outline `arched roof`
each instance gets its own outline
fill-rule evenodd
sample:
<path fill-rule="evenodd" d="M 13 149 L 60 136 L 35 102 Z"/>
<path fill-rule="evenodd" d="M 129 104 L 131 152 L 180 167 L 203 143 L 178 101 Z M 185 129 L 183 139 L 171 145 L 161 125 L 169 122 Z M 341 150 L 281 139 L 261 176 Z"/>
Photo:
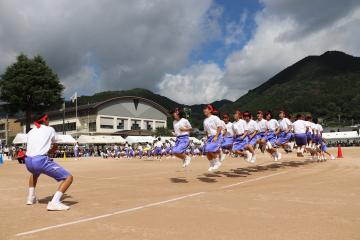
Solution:
<path fill-rule="evenodd" d="M 151 100 L 144 98 L 136 96 L 119 96 L 121 97 L 116 97 L 108 99 L 104 101 L 96 103 L 91 107 L 93 108 L 97 108 L 107 103 L 109 103 L 113 101 L 122 100 L 138 100 L 147 103 L 158 110 L 165 114 L 167 116 L 169 116 L 169 111 L 165 108 L 159 104 Z"/>

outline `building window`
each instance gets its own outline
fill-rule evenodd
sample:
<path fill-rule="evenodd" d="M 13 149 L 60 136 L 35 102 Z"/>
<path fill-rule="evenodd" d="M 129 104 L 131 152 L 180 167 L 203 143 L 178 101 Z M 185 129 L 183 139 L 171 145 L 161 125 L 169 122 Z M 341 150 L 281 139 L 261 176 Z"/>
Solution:
<path fill-rule="evenodd" d="M 5 133 L 1 132 L 3 133 L 0 133 L 0 137 L 1 139 L 5 139 Z"/>
<path fill-rule="evenodd" d="M 156 128 L 165 128 L 165 123 L 164 122 L 156 121 Z"/>
<path fill-rule="evenodd" d="M 140 130 L 141 128 L 139 122 L 141 121 L 137 120 L 132 120 L 131 123 L 132 121 L 131 130 Z"/>
<path fill-rule="evenodd" d="M 151 130 L 149 131 L 153 130 L 153 122 L 151 121 L 146 121 L 144 122 L 145 124 L 145 129 L 147 130 Z"/>
<path fill-rule="evenodd" d="M 71 131 L 75 131 L 76 129 L 76 122 L 68 122 L 63 125 L 64 124 L 58 124 L 52 125 L 50 126 L 54 128 L 56 132 Z M 64 125 L 64 129 L 63 127 Z"/>
<path fill-rule="evenodd" d="M 89 132 L 96 132 L 96 122 L 90 122 L 89 125 Z"/>
<path fill-rule="evenodd" d="M 113 126 L 114 122 L 113 123 L 114 119 L 113 118 L 105 117 L 100 117 L 100 128 L 105 129 L 112 129 L 115 127 Z"/>
<path fill-rule="evenodd" d="M 116 129 L 117 128 L 119 130 L 125 130 L 125 129 L 127 125 L 127 119 L 117 119 Z"/>
<path fill-rule="evenodd" d="M 0 131 L 6 130 L 5 129 L 5 123 L 1 124 L 0 125 Z"/>

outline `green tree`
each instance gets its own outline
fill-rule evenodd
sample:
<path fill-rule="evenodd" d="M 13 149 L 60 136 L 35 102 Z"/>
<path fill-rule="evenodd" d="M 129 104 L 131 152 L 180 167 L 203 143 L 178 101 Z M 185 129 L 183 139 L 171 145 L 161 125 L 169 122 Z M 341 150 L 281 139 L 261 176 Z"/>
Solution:
<path fill-rule="evenodd" d="M 157 129 L 156 127 L 155 134 L 157 136 L 172 136 L 172 131 L 168 128 L 162 127 L 158 127 Z"/>
<path fill-rule="evenodd" d="M 5 73 L 0 76 L 0 99 L 8 103 L 8 111 L 15 112 L 21 111 L 25 113 L 26 119 L 26 132 L 30 130 L 31 117 L 34 112 L 44 111 L 58 107 L 60 107 L 63 101 L 62 94 L 64 87 L 60 82 L 58 77 L 46 63 L 44 59 L 40 56 L 36 56 L 32 59 L 21 53 L 17 58 L 16 62 L 7 67 Z"/>

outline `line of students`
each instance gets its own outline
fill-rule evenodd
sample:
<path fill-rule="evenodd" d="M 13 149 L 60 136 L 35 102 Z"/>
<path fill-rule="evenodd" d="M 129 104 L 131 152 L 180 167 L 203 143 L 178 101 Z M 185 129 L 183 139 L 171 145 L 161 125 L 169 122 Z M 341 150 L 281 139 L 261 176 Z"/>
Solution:
<path fill-rule="evenodd" d="M 204 151 L 210 164 L 208 171 L 218 170 L 227 154 L 231 153 L 242 156 L 250 163 L 256 163 L 256 146 L 263 152 L 267 151 L 276 162 L 281 159 L 282 155 L 277 148 L 282 148 L 287 152 L 291 151 L 296 143 L 297 153 L 297 157 L 303 157 L 305 151 L 309 152 L 313 158 L 322 161 L 326 159 L 325 154 L 329 155 L 331 159 L 335 159 L 327 150 L 326 142 L 322 137 L 323 128 L 316 119 L 313 120 L 311 116 L 304 116 L 300 114 L 296 115 L 296 120 L 292 123 L 286 116 L 285 111 L 280 111 L 279 116 L 279 120 L 274 119 L 272 112 L 257 111 L 257 117 L 256 122 L 253 118 L 251 113 L 247 111 L 242 113 L 238 110 L 233 114 L 235 122 L 230 122 L 230 115 L 225 112 L 222 116 L 222 120 L 218 117 L 218 113 L 212 105 L 206 105 L 203 110 L 205 118 L 204 123 L 204 128 L 207 138 Z M 189 135 L 191 130 L 191 126 L 189 122 L 185 117 L 181 109 L 177 108 L 172 113 L 174 120 L 174 132 L 177 138 L 174 148 L 176 152 L 176 156 L 183 160 L 184 168 L 190 164 L 191 158 L 185 154 L 189 141 Z"/>

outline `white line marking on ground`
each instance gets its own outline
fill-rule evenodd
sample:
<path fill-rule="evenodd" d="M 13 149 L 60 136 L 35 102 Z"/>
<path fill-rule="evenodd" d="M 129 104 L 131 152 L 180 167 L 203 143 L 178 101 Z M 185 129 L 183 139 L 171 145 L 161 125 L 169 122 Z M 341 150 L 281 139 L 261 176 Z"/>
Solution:
<path fill-rule="evenodd" d="M 225 189 L 233 187 L 247 183 L 256 181 L 268 178 L 282 174 L 284 174 L 288 172 L 289 171 L 283 171 L 285 172 L 281 172 L 277 173 L 264 176 L 248 180 L 240 182 L 233 184 L 228 185 L 218 188 L 221 189 Z"/>
<path fill-rule="evenodd" d="M 89 218 L 83 219 L 78 220 L 61 224 L 51 226 L 32 230 L 30 231 L 25 232 L 16 234 L 16 236 L 23 236 L 48 230 L 63 227 L 80 223 L 87 222 L 112 216 L 125 213 L 132 212 L 142 209 L 157 206 L 168 203 L 177 201 L 196 196 L 206 193 L 204 192 L 198 192 L 192 194 L 186 195 L 179 197 L 167 200 L 149 204 L 132 208 L 122 210 L 107 214 L 97 216 Z"/>
<path fill-rule="evenodd" d="M 143 209 L 162 205 L 168 203 L 178 201 L 189 198 L 197 196 L 204 194 L 209 192 L 196 192 L 198 193 L 194 193 L 174 198 L 158 202 L 148 204 L 132 208 L 122 210 L 107 214 L 105 214 L 93 217 L 82 219 L 61 224 L 45 227 L 36 229 L 29 231 L 16 234 L 17 237 L 22 236 L 28 235 L 53 229 L 86 222 L 95 221 L 93 220 L 101 219 L 125 213 L 132 212 Z M 257 181 L 275 176 L 289 172 L 290 171 L 283 171 L 285 172 L 281 172 L 260 177 L 259 177 L 245 181 L 239 182 L 234 184 L 228 185 L 218 188 L 217 189 L 217 190 L 230 188 L 233 187 L 247 183 Z"/>

